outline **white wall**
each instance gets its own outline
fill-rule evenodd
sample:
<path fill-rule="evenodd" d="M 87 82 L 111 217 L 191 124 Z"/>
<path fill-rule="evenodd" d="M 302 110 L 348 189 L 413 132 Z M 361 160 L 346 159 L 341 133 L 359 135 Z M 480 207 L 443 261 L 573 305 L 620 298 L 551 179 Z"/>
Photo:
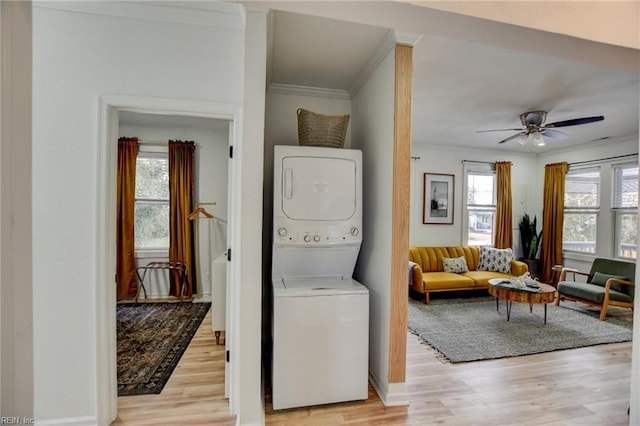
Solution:
<path fill-rule="evenodd" d="M 153 20 L 80 13 L 49 9 L 57 5 L 45 2 L 33 10 L 33 202 L 34 348 L 35 417 L 42 423 L 97 424 L 97 403 L 96 304 L 105 302 L 96 300 L 97 242 L 97 189 L 106 183 L 98 181 L 98 143 L 99 114 L 99 96 L 106 94 L 117 94 L 243 104 L 243 29 Z M 116 3 L 101 3 L 101 7 L 108 9 Z"/>
<path fill-rule="evenodd" d="M 463 160 L 483 162 L 511 161 L 513 211 L 514 242 L 515 254 L 519 256 L 519 238 L 518 223 L 523 213 L 527 213 L 531 216 L 536 215 L 540 224 L 542 219 L 542 194 L 537 177 L 541 172 L 535 155 L 498 150 L 492 151 L 454 148 L 443 146 L 430 146 L 414 143 L 411 157 L 420 157 L 412 162 L 412 180 L 410 234 L 410 246 L 457 246 L 463 243 L 463 206 L 465 202 L 463 164 Z M 424 225 L 422 217 L 424 196 L 423 173 L 454 174 L 454 221 L 452 225 Z M 480 163 L 466 163 L 470 167 L 483 165 Z"/>
<path fill-rule="evenodd" d="M 352 148 L 363 150 L 363 241 L 354 276 L 369 289 L 370 305 L 370 338 L 369 371 L 371 381 L 383 401 L 388 401 L 394 398 L 388 381 L 390 304 L 392 244 L 391 238 L 392 210 L 392 197 L 394 146 L 394 111 L 395 65 L 394 54 L 392 50 L 352 100 Z"/>
<path fill-rule="evenodd" d="M 33 339 L 32 236 L 31 220 L 32 212 L 32 89 L 31 85 L 32 69 L 32 40 L 31 29 L 32 21 L 31 2 L 0 2 L 0 41 L 2 54 L 0 60 L 0 237 L 1 244 L 0 249 L 0 349 L 0 412 L 2 416 L 11 416 L 33 418 Z"/>
<path fill-rule="evenodd" d="M 237 425 L 245 424 L 256 425 L 264 423 L 264 400 L 261 370 L 261 310 L 262 296 L 261 279 L 263 268 L 261 260 L 262 252 L 261 242 L 259 237 L 262 233 L 263 185 L 264 130 L 265 108 L 265 83 L 267 48 L 267 14 L 262 11 L 246 11 L 246 35 L 244 47 L 244 121 L 240 129 L 242 145 L 239 150 L 238 161 L 234 161 L 234 168 L 240 166 L 239 181 L 237 186 L 241 186 L 241 194 L 233 194 L 233 199 L 238 201 L 241 228 L 234 225 L 239 221 L 234 220 L 231 232 L 237 232 L 242 247 L 234 252 L 231 273 L 237 275 L 238 279 L 232 285 L 231 291 L 240 302 L 239 309 L 230 320 L 234 323 L 234 346 L 231 350 L 231 367 L 236 381 L 231 391 L 236 397 L 231 409 L 237 414 Z"/>
<path fill-rule="evenodd" d="M 222 130 L 212 128 L 204 122 L 198 124 L 192 119 L 185 123 L 173 126 L 163 125 L 132 125 L 120 124 L 119 137 L 127 136 L 149 141 L 162 141 L 175 140 L 194 141 L 196 145 L 196 195 L 194 205 L 201 202 L 213 202 L 217 204 L 201 206 L 217 218 L 227 221 L 228 147 L 228 126 L 224 125 Z M 199 288 L 201 297 L 211 298 L 211 262 L 226 250 L 227 242 L 227 227 L 223 223 L 201 217 L 198 222 Z M 169 279 L 167 270 L 148 270 L 144 284 L 149 298 L 160 298 L 169 296 Z M 163 256 L 146 252 L 136 252 L 136 266 L 143 266 L 152 261 L 168 261 L 168 252 Z M 156 149 L 160 147 L 142 143 L 140 149 Z M 167 151 L 166 145 L 163 150 Z"/>

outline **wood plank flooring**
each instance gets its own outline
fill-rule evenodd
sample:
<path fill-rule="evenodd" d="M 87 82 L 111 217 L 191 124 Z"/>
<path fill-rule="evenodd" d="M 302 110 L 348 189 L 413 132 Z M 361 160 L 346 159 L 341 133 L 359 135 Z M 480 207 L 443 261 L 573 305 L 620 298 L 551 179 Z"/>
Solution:
<path fill-rule="evenodd" d="M 628 425 L 628 415 L 632 342 L 597 346 L 528 356 L 478 362 L 452 364 L 441 361 L 435 352 L 408 332 L 407 337 L 407 373 L 406 388 L 410 405 L 401 407 L 384 407 L 370 385 L 369 400 L 274 412 L 267 395 L 265 419 L 266 425 L 492 425 Z M 112 425 L 235 425 L 235 417 L 228 414 L 228 401 L 224 397 L 224 345 L 216 345 L 209 312 L 162 393 L 158 395 L 123 397 L 118 398 L 118 418 Z"/>

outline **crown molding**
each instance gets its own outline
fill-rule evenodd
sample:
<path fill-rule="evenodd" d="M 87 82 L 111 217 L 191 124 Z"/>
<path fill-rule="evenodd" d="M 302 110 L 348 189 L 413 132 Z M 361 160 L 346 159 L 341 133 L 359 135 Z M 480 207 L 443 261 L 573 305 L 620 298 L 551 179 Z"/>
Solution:
<path fill-rule="evenodd" d="M 376 48 L 350 88 L 349 89 L 349 93 L 350 97 L 355 96 L 360 89 L 387 56 L 394 48 L 397 44 L 411 46 L 413 47 L 422 37 L 422 35 L 418 35 L 389 30 L 383 39 Z"/>
<path fill-rule="evenodd" d="M 273 83 L 268 87 L 268 93 L 273 94 L 280 94 L 329 98 L 344 100 L 351 100 L 348 92 L 344 90 L 311 87 L 307 86 L 301 86 L 285 84 Z"/>
<path fill-rule="evenodd" d="M 390 30 L 385 35 L 385 36 L 371 55 L 369 59 L 358 75 L 348 91 L 350 97 L 354 97 L 360 89 L 371 76 L 373 73 L 392 50 L 396 43 L 396 39 L 394 31 Z"/>
<path fill-rule="evenodd" d="M 52 9 L 80 13 L 138 19 L 166 22 L 217 27 L 240 30 L 245 29 L 246 17 L 244 8 L 238 4 L 223 2 L 176 2 L 170 1 L 164 2 L 94 1 L 38 1 L 33 3 L 34 8 Z"/>
<path fill-rule="evenodd" d="M 396 43 L 402 45 L 414 47 L 421 39 L 423 35 L 419 35 L 410 33 L 395 31 Z"/>

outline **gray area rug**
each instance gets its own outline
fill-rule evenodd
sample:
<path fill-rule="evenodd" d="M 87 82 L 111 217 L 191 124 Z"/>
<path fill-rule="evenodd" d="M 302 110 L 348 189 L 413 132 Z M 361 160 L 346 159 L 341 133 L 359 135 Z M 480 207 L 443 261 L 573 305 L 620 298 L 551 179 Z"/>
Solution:
<path fill-rule="evenodd" d="M 598 319 L 599 311 L 583 308 L 574 303 L 562 302 L 559 308 L 552 303 L 547 305 L 547 323 L 544 325 L 544 307 L 540 304 L 533 304 L 533 313 L 529 313 L 529 304 L 513 303 L 509 322 L 507 321 L 505 300 L 501 300 L 497 312 L 495 297 L 476 297 L 474 298 L 432 300 L 428 306 L 422 302 L 409 299 L 408 320 L 409 329 L 451 362 L 455 363 L 518 356 L 609 343 L 632 341 L 632 322 L 618 318 L 607 318 L 606 322 Z"/>

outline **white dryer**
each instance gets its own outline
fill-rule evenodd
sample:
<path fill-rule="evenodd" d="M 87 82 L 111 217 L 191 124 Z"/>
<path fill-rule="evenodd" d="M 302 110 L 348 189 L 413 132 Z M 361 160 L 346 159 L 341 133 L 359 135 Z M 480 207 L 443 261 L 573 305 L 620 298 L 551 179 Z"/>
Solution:
<path fill-rule="evenodd" d="M 272 373 L 272 404 L 274 410 L 297 407 L 363 399 L 368 397 L 368 345 L 369 297 L 367 287 L 351 279 L 362 240 L 362 177 L 361 152 L 357 150 L 294 146 L 276 146 L 274 152 L 274 233 L 272 275 L 273 301 L 272 336 L 273 340 Z"/>

